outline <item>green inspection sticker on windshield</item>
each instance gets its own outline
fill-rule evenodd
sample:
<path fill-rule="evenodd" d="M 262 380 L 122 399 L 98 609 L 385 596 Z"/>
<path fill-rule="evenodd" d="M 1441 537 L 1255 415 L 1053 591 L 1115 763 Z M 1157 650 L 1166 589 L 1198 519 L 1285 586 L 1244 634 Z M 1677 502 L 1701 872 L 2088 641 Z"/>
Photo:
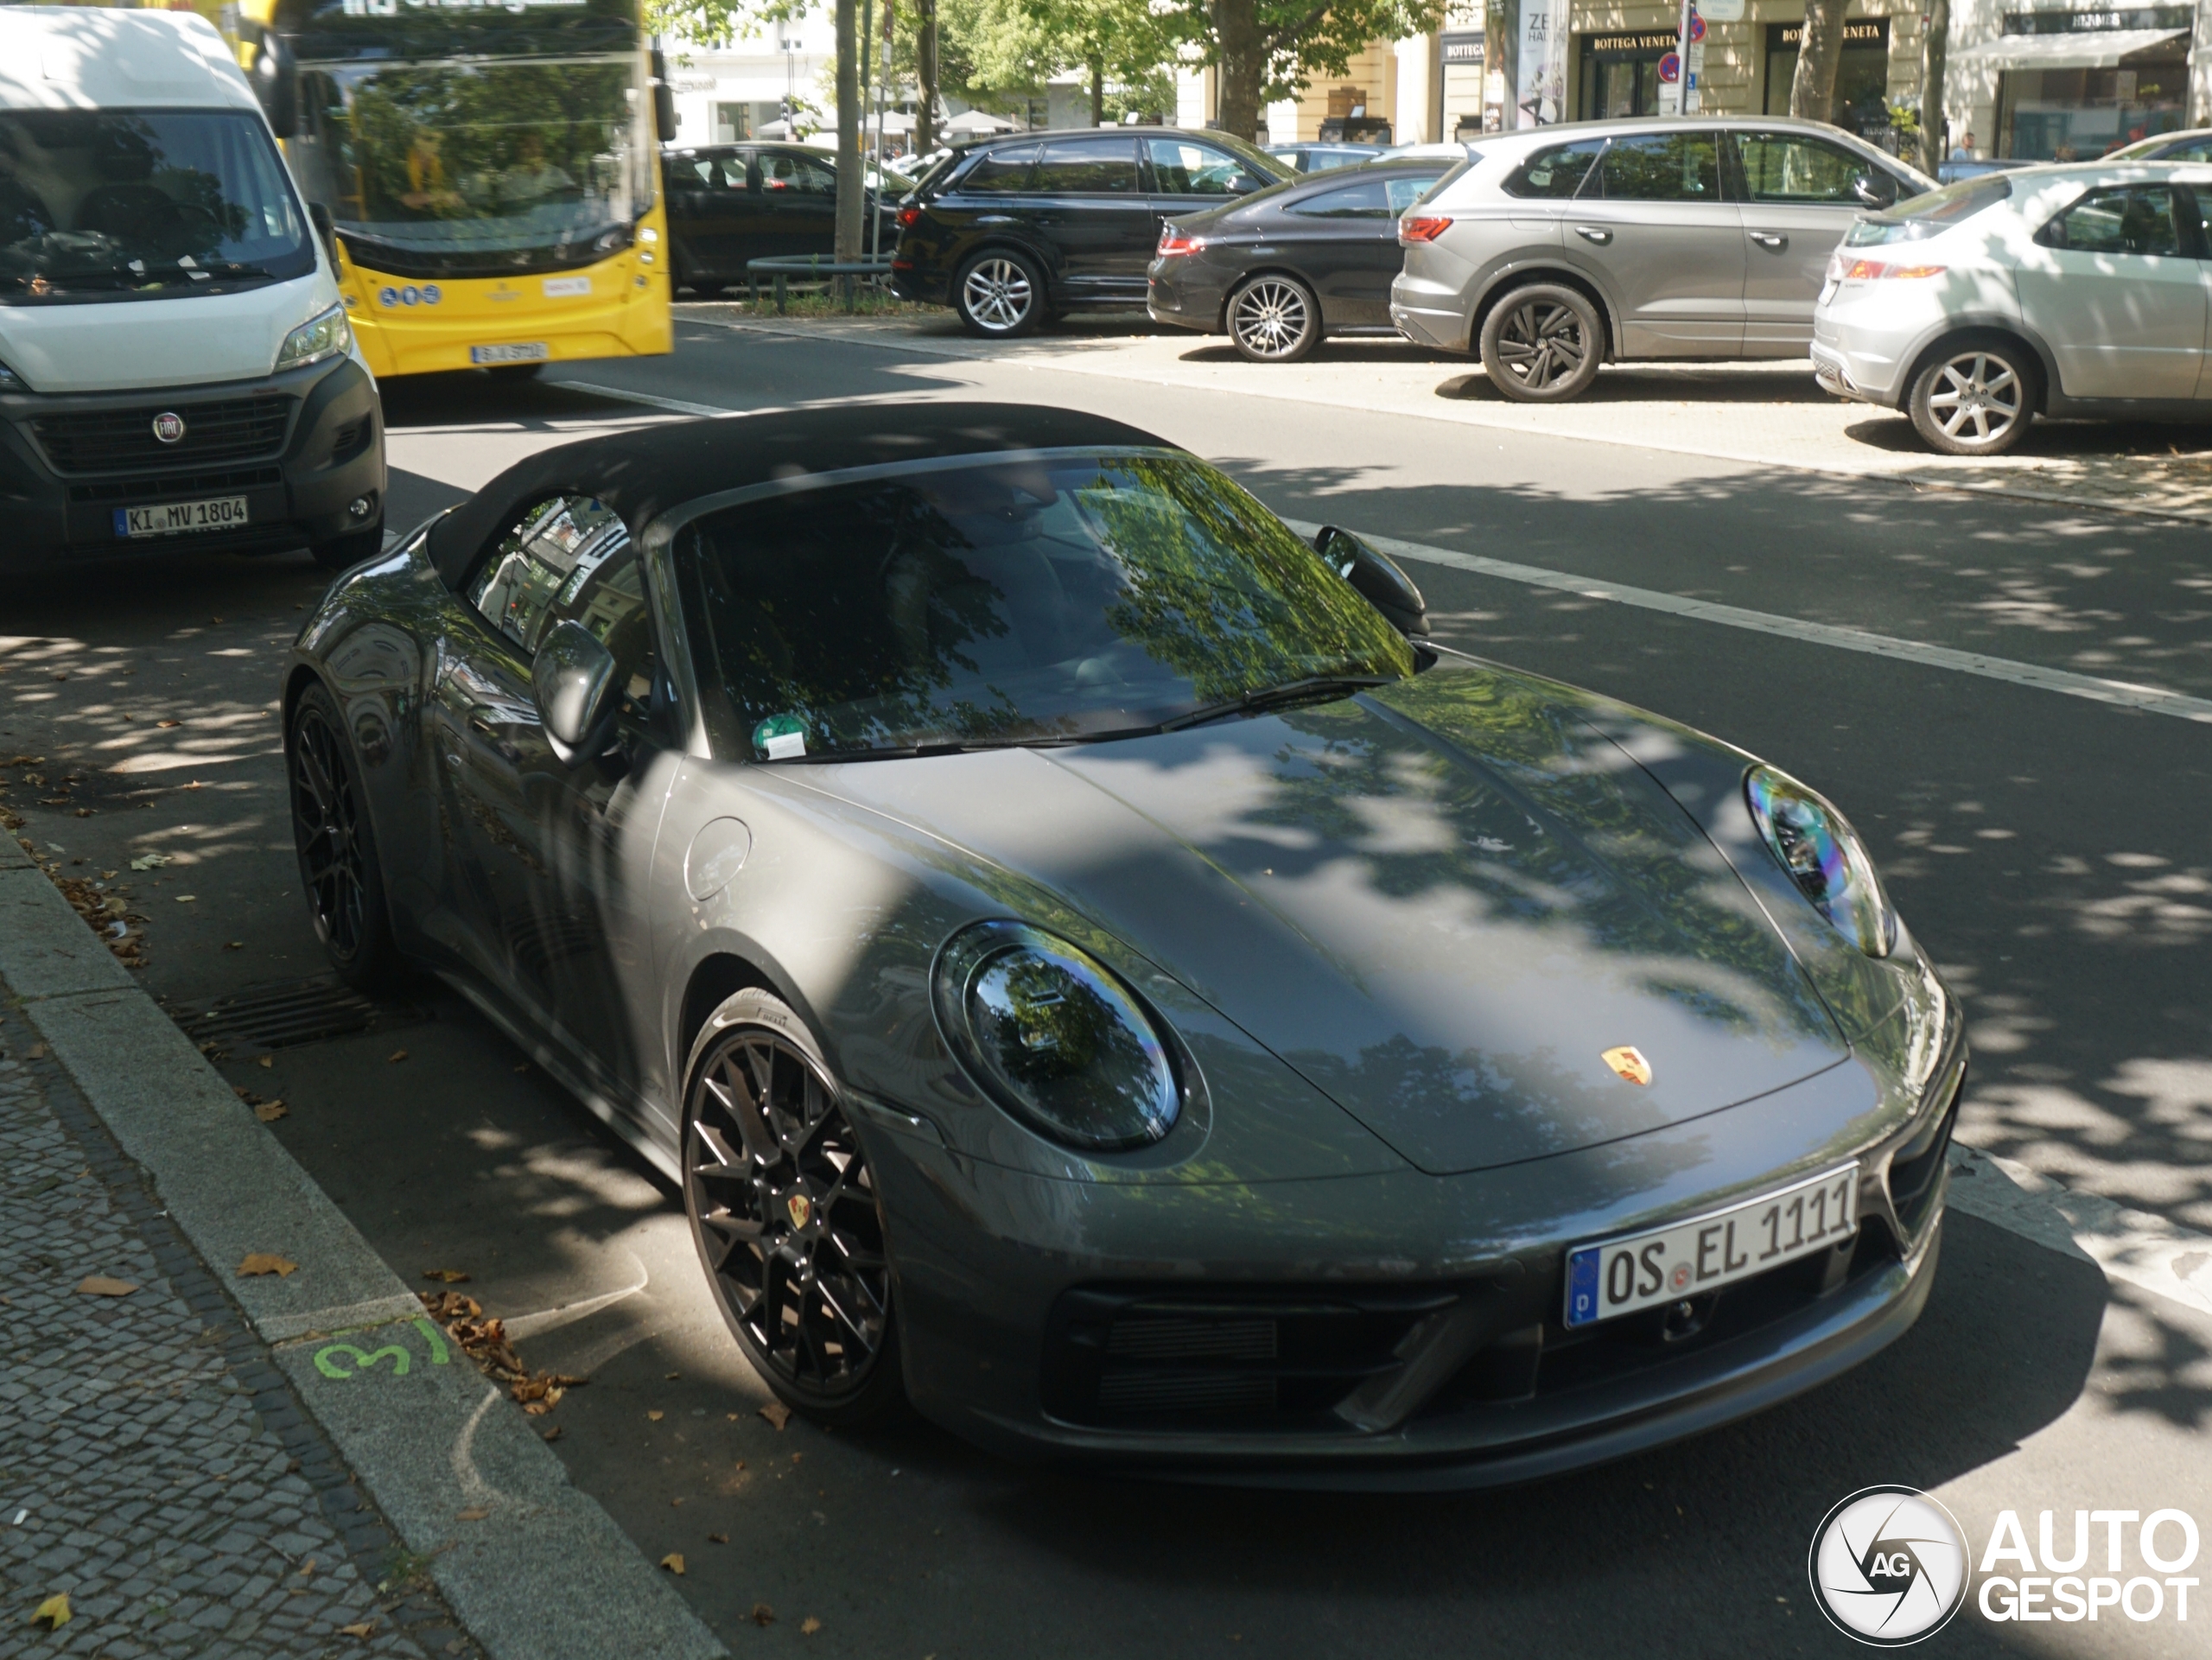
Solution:
<path fill-rule="evenodd" d="M 754 747 L 767 760 L 777 760 L 802 757 L 806 754 L 805 723 L 797 716 L 786 714 L 766 718 L 756 726 L 753 737 Z"/>

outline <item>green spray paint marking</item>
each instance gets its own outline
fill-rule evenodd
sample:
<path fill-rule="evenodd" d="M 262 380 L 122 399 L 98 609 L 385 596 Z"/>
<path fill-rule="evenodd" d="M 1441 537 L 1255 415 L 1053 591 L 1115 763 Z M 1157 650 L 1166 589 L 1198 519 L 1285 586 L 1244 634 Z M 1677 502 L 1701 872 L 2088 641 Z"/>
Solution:
<path fill-rule="evenodd" d="M 448 1352 L 438 1328 L 426 1318 L 419 1316 L 412 1322 L 423 1334 L 430 1345 L 431 1353 L 431 1364 L 437 1365 L 448 1364 Z"/>
<path fill-rule="evenodd" d="M 334 1381 L 346 1381 L 373 1370 L 384 1358 L 392 1359 L 391 1377 L 406 1377 L 413 1362 L 409 1350 L 402 1345 L 393 1344 L 366 1352 L 357 1345 L 343 1342 L 327 1345 L 314 1356 L 317 1372 Z M 432 1365 L 448 1364 L 448 1350 L 437 1327 L 426 1318 L 416 1317 L 412 1323 L 422 1333 L 429 1344 Z M 350 1371 L 341 1363 L 340 1356 L 350 1357 L 353 1364 Z"/>

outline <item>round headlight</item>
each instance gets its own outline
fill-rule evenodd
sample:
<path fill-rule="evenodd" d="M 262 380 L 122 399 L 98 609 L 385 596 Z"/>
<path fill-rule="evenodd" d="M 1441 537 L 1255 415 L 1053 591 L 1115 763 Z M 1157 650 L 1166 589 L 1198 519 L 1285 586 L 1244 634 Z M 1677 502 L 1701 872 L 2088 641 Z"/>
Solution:
<path fill-rule="evenodd" d="M 1877 958 L 1888 956 L 1896 943 L 1897 919 L 1877 875 L 1872 856 L 1842 814 L 1819 794 L 1777 769 L 1761 764 L 1749 773 L 1745 787 L 1750 809 L 1766 842 L 1799 889 L 1862 952 Z"/>
<path fill-rule="evenodd" d="M 1138 998 L 1108 969 L 1077 946 L 1026 925 L 1002 921 L 977 924 L 954 936 L 939 956 L 933 978 L 933 999 L 941 1033 L 977 1086 L 1013 1115 L 1055 1140 L 1086 1150 L 1126 1149 L 1154 1143 L 1167 1135 L 1179 1116 L 1182 1095 L 1166 1045 Z"/>

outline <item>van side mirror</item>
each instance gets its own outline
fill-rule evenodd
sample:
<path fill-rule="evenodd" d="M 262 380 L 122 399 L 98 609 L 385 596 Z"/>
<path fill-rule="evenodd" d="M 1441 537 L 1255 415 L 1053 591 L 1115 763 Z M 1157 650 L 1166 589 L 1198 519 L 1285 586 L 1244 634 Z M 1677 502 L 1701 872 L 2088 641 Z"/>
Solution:
<path fill-rule="evenodd" d="M 1425 601 L 1420 591 L 1395 563 L 1352 533 L 1335 526 L 1324 526 L 1315 536 L 1313 546 L 1328 565 L 1407 638 L 1426 639 L 1429 635 Z"/>
<path fill-rule="evenodd" d="M 251 86 L 276 137 L 289 138 L 297 136 L 299 126 L 298 73 L 296 60 L 289 45 L 282 36 L 271 31 L 264 31 L 257 48 L 251 76 Z"/>
<path fill-rule="evenodd" d="M 556 757 L 566 765 L 602 754 L 611 739 L 618 704 L 615 660 L 606 646 L 582 625 L 572 620 L 558 623 L 539 646 L 532 668 L 532 696 L 543 730 Z"/>
<path fill-rule="evenodd" d="M 680 127 L 680 117 L 677 110 L 664 54 L 657 44 L 649 52 L 649 68 L 657 137 L 661 143 L 674 142 Z"/>
<path fill-rule="evenodd" d="M 340 247 L 334 219 L 327 206 L 320 202 L 311 202 L 307 208 L 313 228 L 327 251 L 334 275 L 339 271 L 340 264 Z"/>

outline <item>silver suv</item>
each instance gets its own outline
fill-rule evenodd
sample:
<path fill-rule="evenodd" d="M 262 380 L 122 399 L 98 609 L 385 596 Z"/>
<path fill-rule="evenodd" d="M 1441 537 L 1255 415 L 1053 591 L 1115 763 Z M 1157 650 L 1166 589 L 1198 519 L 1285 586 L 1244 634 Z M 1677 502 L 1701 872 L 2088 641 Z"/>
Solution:
<path fill-rule="evenodd" d="M 1694 118 L 1573 123 L 1484 139 L 1480 155 L 1445 179 L 1398 223 L 1405 264 L 1392 289 L 1391 319 L 1409 339 L 1440 349 L 1478 352 L 1498 392 L 1520 401 L 1563 401 L 1586 390 L 1605 359 L 1794 357 L 1806 353 L 1828 259 L 1857 216 L 1934 188 L 1931 179 L 1832 126 L 1780 118 Z"/>

